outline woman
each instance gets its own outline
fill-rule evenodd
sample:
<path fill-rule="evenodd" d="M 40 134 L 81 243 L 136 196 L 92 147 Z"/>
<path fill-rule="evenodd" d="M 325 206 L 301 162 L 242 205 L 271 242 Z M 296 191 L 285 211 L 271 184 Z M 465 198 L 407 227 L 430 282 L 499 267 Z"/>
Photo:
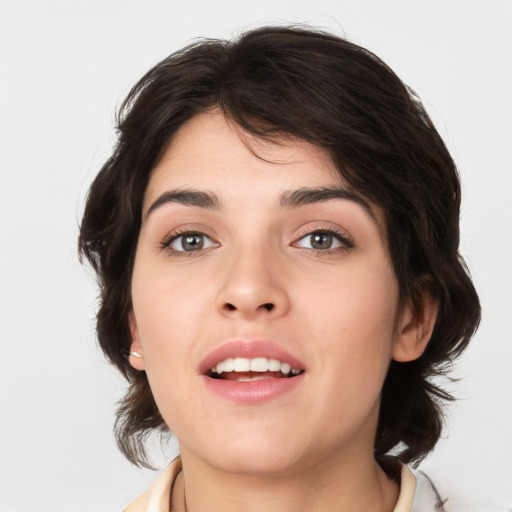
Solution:
<path fill-rule="evenodd" d="M 102 292 L 97 326 L 100 346 L 131 383 L 115 424 L 119 446 L 133 463 L 147 464 L 143 440 L 154 429 L 170 430 L 179 440 L 180 454 L 151 489 L 125 510 L 129 511 L 302 510 L 396 511 L 443 510 L 443 501 L 425 478 L 416 480 L 406 464 L 419 461 L 436 446 L 442 425 L 439 401 L 451 397 L 429 380 L 465 349 L 480 320 L 478 298 L 458 252 L 460 185 L 454 163 L 419 101 L 384 63 L 368 51 L 335 36 L 309 29 L 268 27 L 249 32 L 232 42 L 206 40 L 190 46 L 159 63 L 132 89 L 121 110 L 118 146 L 90 188 L 78 246 L 97 271 Z"/>

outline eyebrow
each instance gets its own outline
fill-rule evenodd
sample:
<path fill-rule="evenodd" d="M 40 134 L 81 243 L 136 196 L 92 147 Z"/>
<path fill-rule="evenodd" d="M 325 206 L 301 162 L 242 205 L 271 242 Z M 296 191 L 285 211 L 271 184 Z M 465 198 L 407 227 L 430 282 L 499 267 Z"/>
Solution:
<path fill-rule="evenodd" d="M 305 187 L 292 191 L 285 192 L 282 196 L 280 203 L 282 208 L 293 208 L 326 201 L 333 199 L 342 199 L 352 201 L 363 207 L 374 220 L 378 221 L 375 213 L 368 201 L 351 189 L 341 186 L 329 186 L 327 187 L 309 188 Z"/>
<path fill-rule="evenodd" d="M 214 193 L 199 191 L 191 189 L 185 189 L 183 190 L 174 190 L 165 192 L 158 197 L 151 205 L 148 209 L 145 215 L 146 218 L 156 209 L 165 204 L 170 203 L 176 203 L 188 206 L 192 206 L 209 209 L 221 209 L 221 204 L 219 198 Z"/>
<path fill-rule="evenodd" d="M 327 201 L 333 199 L 340 199 L 352 201 L 363 207 L 372 218 L 378 223 L 378 219 L 369 202 L 352 190 L 342 186 L 315 187 L 314 188 L 304 187 L 294 190 L 286 191 L 281 195 L 280 202 L 280 206 L 285 209 L 294 208 Z M 145 219 L 156 209 L 168 203 L 174 203 L 208 209 L 220 210 L 222 206 L 219 197 L 212 192 L 206 192 L 193 189 L 180 189 L 167 191 L 161 194 L 150 206 L 145 215 Z"/>

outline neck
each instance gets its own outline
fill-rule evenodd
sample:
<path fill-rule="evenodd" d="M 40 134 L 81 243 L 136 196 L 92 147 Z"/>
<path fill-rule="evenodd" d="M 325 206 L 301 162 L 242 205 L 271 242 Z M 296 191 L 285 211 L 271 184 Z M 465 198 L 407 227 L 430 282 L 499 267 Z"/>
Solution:
<path fill-rule="evenodd" d="M 322 457 L 322 464 L 313 461 L 285 474 L 271 474 L 261 475 L 228 473 L 204 463 L 182 448 L 183 470 L 174 487 L 172 508 L 173 512 L 198 512 L 202 511 L 217 512 L 229 510 L 243 510 L 249 512 L 391 512 L 397 500 L 398 494 L 398 485 L 389 479 L 374 459 L 372 451 L 363 458 L 359 452 L 356 457 L 346 453 L 334 454 L 327 458 Z"/>

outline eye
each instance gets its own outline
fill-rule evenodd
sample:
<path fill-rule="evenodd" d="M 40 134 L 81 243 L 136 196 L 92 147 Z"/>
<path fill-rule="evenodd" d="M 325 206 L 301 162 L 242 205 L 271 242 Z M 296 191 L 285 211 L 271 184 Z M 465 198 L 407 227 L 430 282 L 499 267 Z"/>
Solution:
<path fill-rule="evenodd" d="M 341 248 L 346 249 L 351 248 L 355 245 L 350 240 L 341 234 L 328 230 L 322 230 L 313 232 L 306 235 L 293 244 L 296 247 L 304 248 L 324 252 Z"/>
<path fill-rule="evenodd" d="M 202 233 L 190 232 L 174 236 L 168 241 L 163 244 L 163 246 L 173 251 L 180 252 L 194 252 L 205 249 L 218 246 L 208 237 Z"/>

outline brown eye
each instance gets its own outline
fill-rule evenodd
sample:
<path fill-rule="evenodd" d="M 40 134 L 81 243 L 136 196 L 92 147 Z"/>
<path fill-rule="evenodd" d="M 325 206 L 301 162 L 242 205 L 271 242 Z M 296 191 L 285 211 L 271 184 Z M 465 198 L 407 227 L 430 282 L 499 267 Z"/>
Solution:
<path fill-rule="evenodd" d="M 321 251 L 325 251 L 336 248 L 341 247 L 345 244 L 341 241 L 339 237 L 330 233 L 326 232 L 316 232 L 308 234 L 299 240 L 296 245 L 299 247 Z"/>
<path fill-rule="evenodd" d="M 310 235 L 310 243 L 312 248 L 318 250 L 324 250 L 332 248 L 333 239 L 332 235 L 324 233 L 314 233 Z"/>
<path fill-rule="evenodd" d="M 202 248 L 204 244 L 204 240 L 202 235 L 193 234 L 191 235 L 187 235 L 182 237 L 181 243 L 183 250 L 187 251 L 191 251 L 198 250 Z"/>
<path fill-rule="evenodd" d="M 350 249 L 354 247 L 354 243 L 345 236 L 340 233 L 326 230 L 328 231 L 315 231 L 304 236 L 292 245 L 293 246 L 320 252 L 326 252 L 337 249 Z"/>
<path fill-rule="evenodd" d="M 202 234 L 198 233 L 186 233 L 175 237 L 172 239 L 168 246 L 171 250 L 178 252 L 193 252 L 198 251 L 205 248 L 214 247 L 215 245 L 208 237 Z"/>

